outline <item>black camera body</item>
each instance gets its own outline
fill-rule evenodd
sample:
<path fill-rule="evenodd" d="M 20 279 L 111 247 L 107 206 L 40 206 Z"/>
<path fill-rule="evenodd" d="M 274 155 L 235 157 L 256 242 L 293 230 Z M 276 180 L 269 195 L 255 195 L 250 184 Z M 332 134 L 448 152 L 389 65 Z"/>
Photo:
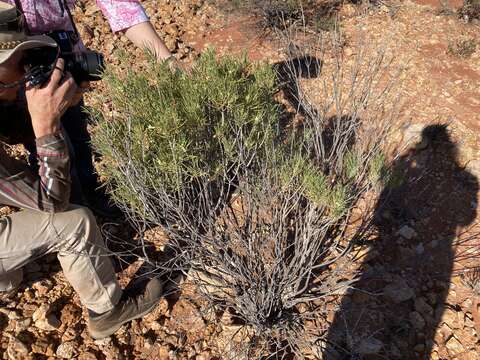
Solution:
<path fill-rule="evenodd" d="M 71 73 L 75 81 L 79 84 L 85 81 L 96 81 L 101 80 L 103 70 L 105 66 L 103 54 L 89 50 L 78 53 L 73 51 L 75 45 L 78 41 L 78 37 L 73 31 L 54 31 L 46 34 L 54 39 L 58 43 L 58 48 L 44 47 L 27 50 L 24 59 L 24 65 L 27 71 L 27 81 L 33 86 L 43 85 L 50 78 L 51 74 L 55 67 L 57 58 L 62 58 L 65 62 L 65 66 L 64 71 Z"/>

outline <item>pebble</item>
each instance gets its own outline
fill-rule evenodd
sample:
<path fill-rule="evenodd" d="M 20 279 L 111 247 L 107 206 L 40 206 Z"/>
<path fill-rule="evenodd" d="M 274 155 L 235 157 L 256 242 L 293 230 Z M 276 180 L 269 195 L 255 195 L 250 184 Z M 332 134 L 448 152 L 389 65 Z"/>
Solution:
<path fill-rule="evenodd" d="M 416 328 L 414 329 L 420 330 L 424 329 L 425 325 L 425 321 L 421 314 L 416 311 L 409 313 L 410 323 Z"/>
<path fill-rule="evenodd" d="M 33 313 L 32 318 L 36 327 L 42 330 L 47 331 L 54 331 L 61 327 L 61 323 L 55 315 L 49 313 L 51 310 L 49 304 L 43 304 Z"/>
<path fill-rule="evenodd" d="M 423 315 L 424 317 L 428 316 L 429 317 L 433 316 L 433 308 L 429 305 L 424 297 L 420 297 L 415 299 L 415 310 L 419 313 Z"/>
<path fill-rule="evenodd" d="M 447 341 L 446 346 L 450 353 L 455 356 L 463 352 L 464 351 L 464 347 L 463 346 L 458 339 L 453 336 Z"/>
<path fill-rule="evenodd" d="M 416 246 L 415 251 L 417 255 L 419 255 L 423 254 L 425 249 L 423 244 L 420 244 Z"/>
<path fill-rule="evenodd" d="M 17 334 L 28 329 L 32 322 L 32 319 L 30 318 L 25 318 L 21 319 L 18 319 L 16 322 L 15 327 L 15 331 Z"/>
<path fill-rule="evenodd" d="M 384 295 L 391 299 L 395 303 L 400 303 L 406 301 L 410 299 L 415 295 L 413 289 L 408 286 L 405 280 L 401 278 L 397 278 L 397 280 L 392 283 L 385 286 L 384 290 Z"/>
<path fill-rule="evenodd" d="M 64 342 L 57 347 L 56 354 L 57 356 L 63 359 L 71 359 L 75 356 L 76 356 L 78 352 L 77 350 L 78 346 L 79 345 L 73 342 Z"/>
<path fill-rule="evenodd" d="M 398 231 L 397 234 L 408 240 L 410 240 L 416 237 L 417 235 L 416 231 L 414 229 L 407 225 L 403 225 Z"/>
<path fill-rule="evenodd" d="M 27 346 L 22 341 L 17 338 L 13 337 L 10 337 L 10 338 L 7 349 L 7 354 L 10 360 L 18 360 L 19 358 L 20 357 L 25 356 L 29 354 L 29 350 Z"/>

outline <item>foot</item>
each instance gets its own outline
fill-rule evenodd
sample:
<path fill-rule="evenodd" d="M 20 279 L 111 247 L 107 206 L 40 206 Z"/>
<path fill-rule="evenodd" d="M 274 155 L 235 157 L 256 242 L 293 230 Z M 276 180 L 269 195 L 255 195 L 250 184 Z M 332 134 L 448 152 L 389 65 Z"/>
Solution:
<path fill-rule="evenodd" d="M 5 291 L 0 291 L 0 304 L 5 303 L 7 303 L 14 299 L 16 295 L 17 295 L 19 290 L 19 286 L 18 286 L 13 289 Z"/>
<path fill-rule="evenodd" d="M 120 301 L 113 309 L 106 313 L 100 314 L 94 314 L 89 312 L 88 328 L 91 336 L 95 339 L 103 339 L 113 334 L 124 324 L 132 320 L 143 317 L 155 308 L 163 294 L 163 283 L 157 278 L 153 278 L 147 284 L 143 293 L 135 296 L 128 296 Z"/>

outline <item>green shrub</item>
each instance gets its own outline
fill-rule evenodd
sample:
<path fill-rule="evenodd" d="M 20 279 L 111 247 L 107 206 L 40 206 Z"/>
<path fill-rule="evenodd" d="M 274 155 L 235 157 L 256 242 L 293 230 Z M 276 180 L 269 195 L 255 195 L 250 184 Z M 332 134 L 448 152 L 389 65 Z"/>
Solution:
<path fill-rule="evenodd" d="M 388 172 L 385 159 L 379 150 L 385 135 L 380 125 L 378 133 L 370 128 L 367 140 L 360 131 L 362 110 L 370 107 L 368 99 L 383 101 L 381 96 L 370 96 L 372 80 L 378 73 L 352 79 L 359 91 L 335 91 L 336 96 L 349 93 L 351 103 L 338 98 L 333 103 L 346 105 L 332 118 L 313 110 L 307 114 L 302 128 L 293 133 L 287 128 L 280 128 L 280 109 L 273 99 L 277 89 L 275 72 L 269 65 L 253 65 L 244 59 L 218 58 L 211 50 L 201 56 L 189 73 L 170 72 L 165 64 L 152 63 L 144 72 L 120 74 L 109 68 L 105 77 L 105 89 L 97 98 L 94 114 L 98 125 L 93 137 L 93 145 L 103 156 L 101 171 L 116 201 L 128 211 L 140 230 L 145 220 L 162 227 L 175 251 L 170 262 L 172 267 L 187 271 L 209 304 L 234 313 L 255 335 L 245 346 L 248 358 L 268 356 L 288 340 L 288 351 L 299 353 L 304 321 L 313 313 L 299 312 L 297 307 L 337 293 L 351 284 L 352 279 L 345 275 L 340 266 L 330 273 L 330 264 L 347 259 L 352 239 L 343 237 L 350 213 L 357 200 L 384 179 Z M 305 108 L 315 109 L 303 99 Z M 336 79 L 346 78 L 335 72 Z M 345 116 L 350 110 L 354 116 Z"/>

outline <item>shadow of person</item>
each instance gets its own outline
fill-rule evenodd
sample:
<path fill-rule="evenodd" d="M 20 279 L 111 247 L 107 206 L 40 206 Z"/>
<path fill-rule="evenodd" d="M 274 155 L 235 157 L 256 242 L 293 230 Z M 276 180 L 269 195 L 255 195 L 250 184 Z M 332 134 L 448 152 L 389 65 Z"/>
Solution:
<path fill-rule="evenodd" d="M 304 101 L 300 90 L 299 83 L 300 79 L 313 79 L 320 76 L 322 68 L 322 61 L 315 57 L 308 55 L 303 55 L 301 56 L 290 56 L 288 60 L 279 62 L 274 64 L 273 67 L 277 75 L 278 86 L 282 89 L 285 98 L 288 102 L 299 114 L 303 115 L 307 112 L 314 109 L 305 109 L 302 107 L 309 103 Z"/>
<path fill-rule="evenodd" d="M 444 125 L 431 125 L 423 129 L 421 142 L 423 149 L 413 149 L 401 157 L 394 165 L 394 173 L 399 174 L 403 183 L 392 189 L 385 189 L 381 194 L 374 213 L 374 223 L 378 229 L 378 236 L 367 244 L 368 252 L 361 266 L 359 280 L 351 291 L 342 298 L 326 337 L 324 359 L 429 359 L 437 341 L 443 338 L 437 330 L 442 323 L 454 260 L 453 242 L 458 232 L 473 222 L 476 216 L 478 180 L 457 163 L 457 149 Z"/>

